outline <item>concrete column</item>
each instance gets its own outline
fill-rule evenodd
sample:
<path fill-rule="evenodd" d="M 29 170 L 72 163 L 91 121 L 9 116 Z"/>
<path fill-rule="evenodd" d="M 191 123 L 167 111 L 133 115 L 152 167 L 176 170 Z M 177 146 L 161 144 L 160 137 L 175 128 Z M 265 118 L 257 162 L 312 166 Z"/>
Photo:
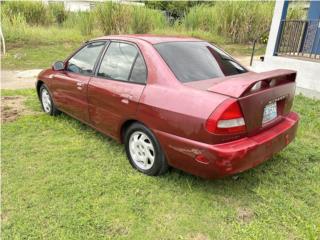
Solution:
<path fill-rule="evenodd" d="M 269 35 L 268 42 L 265 55 L 266 57 L 270 56 L 274 56 L 277 44 L 279 40 L 281 32 L 281 20 L 285 20 L 286 18 L 288 6 L 289 2 L 286 0 L 277 0 L 275 4 L 274 12 L 273 16 L 270 30 Z"/>

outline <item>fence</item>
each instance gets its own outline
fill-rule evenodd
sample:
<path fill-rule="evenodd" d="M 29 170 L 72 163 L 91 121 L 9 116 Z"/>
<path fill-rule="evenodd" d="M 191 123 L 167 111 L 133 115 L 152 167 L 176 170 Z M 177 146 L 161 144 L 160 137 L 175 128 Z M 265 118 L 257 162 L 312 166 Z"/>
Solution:
<path fill-rule="evenodd" d="M 276 54 L 279 55 L 294 56 L 307 58 L 314 59 L 320 59 L 320 20 L 283 20 L 281 24 L 281 33 L 277 48 Z"/>

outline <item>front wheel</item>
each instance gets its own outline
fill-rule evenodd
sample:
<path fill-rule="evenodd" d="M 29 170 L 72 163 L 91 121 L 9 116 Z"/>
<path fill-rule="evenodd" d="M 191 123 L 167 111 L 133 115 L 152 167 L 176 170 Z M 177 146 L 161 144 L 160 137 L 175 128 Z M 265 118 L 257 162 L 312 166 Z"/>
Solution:
<path fill-rule="evenodd" d="M 58 115 L 60 112 L 55 106 L 53 102 L 52 98 L 46 85 L 44 83 L 40 88 L 40 99 L 43 111 L 50 115 Z"/>
<path fill-rule="evenodd" d="M 156 138 L 150 129 L 139 123 L 134 123 L 128 128 L 125 134 L 125 145 L 126 153 L 130 163 L 134 168 L 143 173 L 152 176 L 161 175 L 167 172 L 168 168 L 168 165 L 163 152 Z"/>

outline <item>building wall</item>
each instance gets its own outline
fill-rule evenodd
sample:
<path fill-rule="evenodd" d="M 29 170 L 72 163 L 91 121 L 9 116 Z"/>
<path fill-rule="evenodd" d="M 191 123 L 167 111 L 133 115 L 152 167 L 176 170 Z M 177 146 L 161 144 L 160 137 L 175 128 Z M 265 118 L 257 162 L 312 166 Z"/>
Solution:
<path fill-rule="evenodd" d="M 69 11 L 75 12 L 82 11 L 90 11 L 90 2 L 86 1 L 65 1 L 64 4 L 65 9 Z"/>
<path fill-rule="evenodd" d="M 65 10 L 71 11 L 72 12 L 85 11 L 89 11 L 97 4 L 106 1 L 111 1 L 115 3 L 131 5 L 139 6 L 143 6 L 146 5 L 142 2 L 135 2 L 128 0 L 42 0 L 43 3 L 47 4 L 57 2 L 63 3 L 64 5 Z"/>
<path fill-rule="evenodd" d="M 272 70 L 281 68 L 284 69 L 288 69 L 297 71 L 297 77 L 296 81 L 297 85 L 297 92 L 305 95 L 309 97 L 314 97 L 320 99 L 320 62 L 312 59 L 298 59 L 292 56 L 286 57 L 275 56 L 275 51 L 279 37 L 281 33 L 281 20 L 284 20 L 286 17 L 289 1 L 278 0 L 275 5 L 274 13 L 270 30 L 268 43 L 264 60 L 264 62 L 258 61 L 254 61 L 251 68 L 253 71 L 260 72 Z M 319 19 L 320 11 L 320 1 L 314 1 L 314 0 L 310 2 L 309 15 L 308 13 L 309 19 Z M 319 35 L 320 33 L 320 29 L 318 29 Z M 316 40 L 319 41 L 318 37 Z"/>
<path fill-rule="evenodd" d="M 316 1 L 314 0 L 310 2 L 310 5 L 308 13 L 308 19 L 311 20 L 316 20 L 320 18 L 320 1 Z"/>
<path fill-rule="evenodd" d="M 297 76 L 296 80 L 297 88 L 297 93 L 301 93 L 306 96 L 309 97 L 320 99 L 320 62 L 315 62 L 304 60 L 302 60 L 277 56 L 266 56 L 264 62 L 258 61 L 254 61 L 251 68 L 253 71 L 260 72 L 272 70 L 281 68 L 282 69 L 288 69 L 297 71 Z"/>

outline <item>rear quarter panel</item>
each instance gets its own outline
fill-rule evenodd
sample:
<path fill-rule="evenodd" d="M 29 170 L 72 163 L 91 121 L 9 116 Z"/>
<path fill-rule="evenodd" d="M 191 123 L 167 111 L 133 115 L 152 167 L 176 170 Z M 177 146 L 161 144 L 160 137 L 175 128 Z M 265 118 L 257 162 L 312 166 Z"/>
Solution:
<path fill-rule="evenodd" d="M 221 137 L 211 134 L 205 130 L 204 124 L 215 108 L 228 98 L 224 96 L 199 90 L 195 90 L 191 88 L 182 86 L 174 88 L 153 84 L 150 85 L 147 85 L 141 97 L 137 115 L 139 119 L 146 124 L 149 128 L 192 140 L 208 143 L 216 143 L 221 141 Z"/>

